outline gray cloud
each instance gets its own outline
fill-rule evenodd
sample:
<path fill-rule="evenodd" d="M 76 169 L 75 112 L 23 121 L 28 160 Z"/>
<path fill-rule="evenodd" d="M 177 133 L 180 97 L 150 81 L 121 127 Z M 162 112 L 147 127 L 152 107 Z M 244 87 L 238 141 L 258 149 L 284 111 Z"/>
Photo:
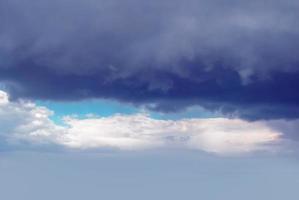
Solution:
<path fill-rule="evenodd" d="M 111 98 L 134 102 L 138 104 L 153 103 L 165 110 L 164 101 L 168 105 L 179 102 L 175 107 L 182 105 L 215 103 L 217 109 L 224 105 L 266 105 L 271 108 L 280 107 L 274 113 L 286 113 L 280 111 L 293 107 L 298 111 L 298 96 L 293 94 L 298 86 L 298 66 L 299 60 L 297 53 L 299 46 L 298 2 L 293 0 L 255 1 L 209 1 L 205 0 L 169 1 L 105 0 L 76 0 L 30 1 L 13 0 L 9 1 L 0 1 L 0 59 L 0 80 L 10 87 L 14 96 L 53 99 L 76 99 L 94 97 Z M 287 87 L 286 91 L 267 92 L 274 87 L 283 88 Z M 239 106 L 232 110 L 240 110 Z M 280 117 L 287 114 L 276 115 Z"/>
<path fill-rule="evenodd" d="M 257 70 L 266 71 L 275 69 L 280 71 L 294 70 L 293 64 L 299 61 L 293 51 L 299 47 L 297 42 L 299 27 L 296 1 L 255 1 L 251 2 L 243 1 L 197 1 L 189 0 L 185 2 L 177 1 L 168 1 L 164 2 L 156 1 L 147 2 L 134 0 L 116 1 L 97 1 L 91 0 L 85 1 L 75 0 L 33 1 L 25 2 L 17 0 L 13 0 L 9 2 L 1 2 L 1 50 L 10 62 L 19 62 L 28 59 L 41 66 L 53 68 L 60 72 L 75 73 L 87 73 L 102 68 L 124 71 L 122 75 L 131 72 L 131 68 L 146 67 L 166 67 L 173 68 L 183 74 L 184 70 L 183 66 L 177 66 L 181 60 L 191 60 L 199 59 L 204 63 L 206 68 L 214 67 L 217 58 L 229 63 L 245 77 Z"/>

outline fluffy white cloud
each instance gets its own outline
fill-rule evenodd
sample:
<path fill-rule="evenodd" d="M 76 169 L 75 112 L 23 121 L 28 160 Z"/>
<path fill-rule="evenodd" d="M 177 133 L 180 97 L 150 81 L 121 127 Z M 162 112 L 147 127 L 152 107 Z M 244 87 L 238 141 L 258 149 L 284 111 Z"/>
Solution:
<path fill-rule="evenodd" d="M 23 101 L 15 102 L 10 102 L 7 93 L 0 91 L 0 136 L 2 136 L 12 140 L 19 139 L 29 139 L 36 142 L 47 142 L 44 137 L 52 137 L 50 138 L 60 137 L 61 133 L 65 128 L 55 125 L 49 118 L 53 113 L 53 112 L 44 107 L 40 107 L 30 102 Z"/>
<path fill-rule="evenodd" d="M 0 104 L 7 104 L 9 101 L 7 93 L 4 92 L 0 90 Z"/>
<path fill-rule="evenodd" d="M 0 91 L 0 134 L 3 136 L 12 140 L 21 140 L 29 141 L 33 143 L 51 143 L 61 145 L 70 148 L 84 149 L 95 148 L 115 148 L 125 150 L 133 150 L 151 148 L 171 147 L 190 148 L 221 154 L 241 153 L 262 150 L 268 151 L 272 149 L 272 145 L 280 141 L 282 133 L 273 129 L 266 122 L 249 122 L 238 119 L 215 118 L 197 119 L 167 120 L 160 120 L 154 119 L 145 114 L 123 115 L 116 115 L 108 117 L 101 117 L 91 116 L 83 119 L 67 116 L 63 119 L 65 124 L 64 126 L 56 125 L 49 117 L 54 113 L 47 108 L 38 106 L 30 102 L 21 101 L 19 102 L 10 102 L 7 93 Z"/>

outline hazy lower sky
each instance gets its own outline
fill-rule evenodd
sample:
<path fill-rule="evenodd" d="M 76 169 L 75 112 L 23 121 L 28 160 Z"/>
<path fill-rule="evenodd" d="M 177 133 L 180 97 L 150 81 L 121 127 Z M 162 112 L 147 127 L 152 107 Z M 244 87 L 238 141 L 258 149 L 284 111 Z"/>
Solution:
<path fill-rule="evenodd" d="M 75 200 L 84 199 L 96 200 L 100 198 L 111 199 L 178 199 L 212 199 L 242 199 L 246 200 L 257 199 L 269 199 L 278 200 L 283 199 L 294 200 L 298 199 L 299 169 L 298 159 L 285 156 L 268 156 L 260 155 L 232 158 L 226 158 L 214 156 L 192 151 L 154 151 L 156 152 L 122 153 L 79 153 L 70 152 L 66 153 L 32 152 L 19 152 L 1 153 L 0 167 L 1 181 L 0 179 L 1 196 L 6 199 L 71 199 Z"/>

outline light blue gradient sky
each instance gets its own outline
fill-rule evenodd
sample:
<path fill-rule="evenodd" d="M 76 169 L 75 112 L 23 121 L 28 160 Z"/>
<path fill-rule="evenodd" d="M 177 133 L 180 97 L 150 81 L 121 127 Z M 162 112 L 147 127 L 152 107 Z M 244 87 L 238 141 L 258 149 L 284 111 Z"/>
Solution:
<path fill-rule="evenodd" d="M 77 200 L 86 199 L 90 200 L 107 199 L 116 200 L 120 199 L 143 200 L 161 199 L 180 200 L 184 199 L 193 200 L 203 199 L 208 200 L 265 200 L 269 199 L 274 200 L 298 200 L 299 164 L 297 159 L 284 156 L 255 155 L 229 158 L 213 156 L 195 151 L 187 151 L 172 152 L 165 151 L 157 151 L 117 153 L 81 153 L 67 152 L 63 153 L 11 152 L 1 152 L 0 157 L 0 177 L 1 199 L 18 200 L 16 199 L 45 200 L 62 199 Z"/>

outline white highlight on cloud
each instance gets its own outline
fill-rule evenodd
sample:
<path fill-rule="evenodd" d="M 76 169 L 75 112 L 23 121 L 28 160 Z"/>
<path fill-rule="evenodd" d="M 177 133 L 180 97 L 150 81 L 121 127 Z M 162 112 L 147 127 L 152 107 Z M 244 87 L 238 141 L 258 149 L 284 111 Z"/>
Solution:
<path fill-rule="evenodd" d="M 114 148 L 122 150 L 132 150 L 167 147 L 190 148 L 220 154 L 227 154 L 242 153 L 256 151 L 271 151 L 273 148 L 273 144 L 279 143 L 282 133 L 274 130 L 264 122 L 249 122 L 238 119 L 215 118 L 197 119 L 167 120 L 160 120 L 154 119 L 145 114 L 123 115 L 116 115 L 108 117 L 99 117 L 93 116 L 83 119 L 67 116 L 63 119 L 66 126 L 61 126 L 54 123 L 49 117 L 54 113 L 47 108 L 38 106 L 30 102 L 21 101 L 19 102 L 9 102 L 6 92 L 0 91 L 0 111 L 0 135 L 12 140 L 19 141 L 28 141 L 34 144 L 52 143 L 70 148 L 79 149 L 102 148 Z"/>
<path fill-rule="evenodd" d="M 9 102 L 9 99 L 8 94 L 0 90 L 0 104 L 5 104 Z"/>

